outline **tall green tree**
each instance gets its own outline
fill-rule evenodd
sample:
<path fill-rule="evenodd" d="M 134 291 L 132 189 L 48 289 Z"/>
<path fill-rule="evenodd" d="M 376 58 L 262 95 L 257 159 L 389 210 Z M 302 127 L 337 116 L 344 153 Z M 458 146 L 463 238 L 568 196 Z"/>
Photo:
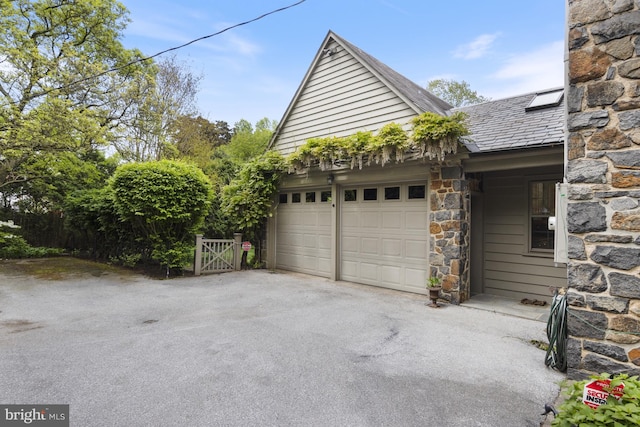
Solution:
<path fill-rule="evenodd" d="M 234 131 L 230 143 L 224 147 L 224 152 L 234 161 L 240 164 L 265 153 L 268 144 L 277 126 L 277 121 L 264 118 L 257 122 L 255 128 L 246 120 L 242 119 L 234 125 Z"/>
<path fill-rule="evenodd" d="M 57 154 L 63 152 L 84 153 L 112 139 L 119 125 L 129 112 L 132 104 L 130 95 L 146 77 L 146 64 L 126 67 L 117 72 L 106 72 L 140 58 L 139 51 L 125 49 L 119 40 L 127 22 L 127 11 L 119 1 L 111 0 L 0 0 L 0 99 L 0 193 L 8 186 L 47 176 L 29 167 L 37 157 L 39 163 L 54 161 Z"/>
<path fill-rule="evenodd" d="M 183 115 L 177 118 L 173 123 L 171 130 L 171 135 L 172 143 L 176 151 L 176 157 L 191 161 L 206 172 L 212 168 L 212 162 L 216 157 L 216 152 L 218 148 L 227 144 L 231 139 L 232 132 L 228 124 L 224 121 L 218 121 L 212 122 L 200 116 L 195 117 Z"/>
<path fill-rule="evenodd" d="M 436 79 L 428 82 L 427 89 L 454 107 L 459 107 L 477 104 L 492 100 L 491 99 L 478 94 L 477 91 L 472 90 L 467 82 L 463 80 L 459 82 L 454 80 L 440 79 Z"/>
<path fill-rule="evenodd" d="M 153 72 L 144 83 L 138 88 L 138 92 L 133 94 L 133 111 L 121 138 L 115 140 L 113 146 L 124 160 L 131 161 L 147 161 L 173 157 L 177 154 L 175 146 L 172 142 L 172 131 L 180 117 L 187 116 L 193 116 L 197 115 L 196 96 L 202 76 L 194 75 L 185 64 L 177 60 L 175 55 L 161 60 L 153 66 Z"/>

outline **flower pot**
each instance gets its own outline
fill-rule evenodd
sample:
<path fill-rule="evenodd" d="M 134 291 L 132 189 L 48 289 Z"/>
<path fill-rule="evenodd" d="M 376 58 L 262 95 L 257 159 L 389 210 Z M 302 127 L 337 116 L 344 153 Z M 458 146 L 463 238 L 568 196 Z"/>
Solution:
<path fill-rule="evenodd" d="M 437 303 L 438 297 L 439 299 L 439 294 L 442 288 L 443 287 L 440 286 L 436 287 L 430 287 L 428 288 L 429 292 L 429 297 L 431 301 L 431 302 L 430 306 L 436 308 L 440 306 Z"/>

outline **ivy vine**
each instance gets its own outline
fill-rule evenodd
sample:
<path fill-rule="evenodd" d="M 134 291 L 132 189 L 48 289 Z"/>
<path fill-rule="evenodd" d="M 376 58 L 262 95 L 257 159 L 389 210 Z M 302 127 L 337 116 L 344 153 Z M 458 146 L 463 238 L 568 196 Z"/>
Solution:
<path fill-rule="evenodd" d="M 466 115 L 460 111 L 448 116 L 442 116 L 428 111 L 411 120 L 412 129 L 410 133 L 406 132 L 399 123 L 390 123 L 382 127 L 376 135 L 369 131 L 363 131 L 344 137 L 311 138 L 287 158 L 290 172 L 307 169 L 316 165 L 323 171 L 330 169 L 337 164 L 348 163 L 353 170 L 356 166 L 361 170 L 366 162 L 367 166 L 373 163 L 383 166 L 392 161 L 399 163 L 403 162 L 408 154 L 421 158 L 436 159 L 441 162 L 447 154 L 456 154 L 460 139 L 469 134 L 465 123 Z"/>

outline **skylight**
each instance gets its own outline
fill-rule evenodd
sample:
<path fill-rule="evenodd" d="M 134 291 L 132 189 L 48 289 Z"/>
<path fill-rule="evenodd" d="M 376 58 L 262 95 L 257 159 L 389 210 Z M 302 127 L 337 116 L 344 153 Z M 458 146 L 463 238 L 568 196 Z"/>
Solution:
<path fill-rule="evenodd" d="M 525 109 L 527 111 L 545 108 L 559 105 L 562 99 L 563 93 L 563 89 L 553 91 L 549 92 L 537 93 Z"/>

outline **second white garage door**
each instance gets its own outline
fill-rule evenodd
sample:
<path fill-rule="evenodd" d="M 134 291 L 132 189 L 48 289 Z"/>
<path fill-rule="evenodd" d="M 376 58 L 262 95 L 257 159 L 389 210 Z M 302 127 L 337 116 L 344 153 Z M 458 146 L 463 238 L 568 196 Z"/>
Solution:
<path fill-rule="evenodd" d="M 345 187 L 341 193 L 341 245 L 340 278 L 344 280 L 408 291 L 424 292 L 426 279 L 428 274 L 428 252 L 429 238 L 427 193 L 425 183 Z"/>

